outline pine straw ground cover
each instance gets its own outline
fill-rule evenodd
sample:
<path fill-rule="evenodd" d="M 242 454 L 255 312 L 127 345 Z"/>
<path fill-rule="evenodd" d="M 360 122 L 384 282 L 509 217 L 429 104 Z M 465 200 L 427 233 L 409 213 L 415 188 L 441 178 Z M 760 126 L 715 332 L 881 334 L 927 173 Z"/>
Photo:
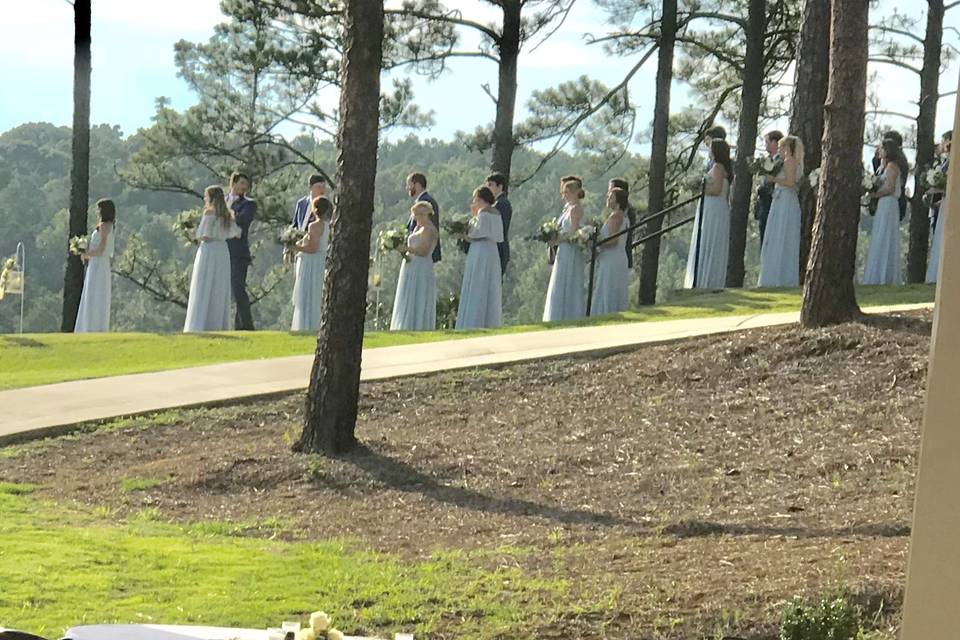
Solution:
<path fill-rule="evenodd" d="M 165 608 L 163 587 L 193 548 L 220 545 L 272 544 L 291 549 L 334 544 L 315 566 L 298 566 L 297 601 L 276 594 L 271 605 L 245 603 L 243 583 L 198 597 L 219 624 L 268 625 L 249 618 L 319 608 L 332 609 L 348 631 L 416 630 L 429 638 L 774 638 L 785 600 L 843 589 L 863 608 L 875 638 L 894 638 L 901 604 L 930 331 L 929 312 L 886 317 L 820 331 L 778 328 L 711 337 L 597 357 L 585 357 L 364 384 L 362 390 L 359 451 L 336 459 L 290 454 L 290 442 L 298 433 L 302 399 L 297 396 L 127 420 L 72 436 L 0 450 L 0 479 L 30 495 L 7 496 L 26 536 L 35 520 L 53 540 L 70 524 L 181 541 L 183 548 L 150 561 L 165 577 L 151 583 L 149 567 L 135 587 L 142 594 L 163 593 L 136 603 L 135 614 L 176 622 L 198 619 L 194 610 Z M 103 608 L 92 591 L 89 602 L 65 606 L 38 587 L 22 587 L 11 595 L 0 590 L 0 622 L 67 624 L 79 605 L 90 619 L 126 619 L 133 609 Z M 0 584 L 43 561 L 43 553 L 4 543 L 0 523 Z M 88 569 L 96 575 L 120 570 L 106 561 Z M 334 566 L 338 579 L 332 582 L 310 578 Z M 142 553 L 116 543 L 115 555 Z M 390 579 L 370 580 L 377 567 Z"/>

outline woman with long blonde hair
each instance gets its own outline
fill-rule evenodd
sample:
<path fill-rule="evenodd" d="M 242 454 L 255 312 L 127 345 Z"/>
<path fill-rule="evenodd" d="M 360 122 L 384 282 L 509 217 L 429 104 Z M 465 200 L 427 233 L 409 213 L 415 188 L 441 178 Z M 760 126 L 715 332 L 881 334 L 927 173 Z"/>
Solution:
<path fill-rule="evenodd" d="M 198 244 L 191 281 L 184 332 L 226 331 L 230 325 L 231 297 L 231 272 L 230 257 L 226 242 L 227 238 L 237 238 L 242 233 L 226 203 L 223 187 L 210 185 L 205 191 L 205 206 L 203 215 L 195 233 L 195 239 Z"/>
<path fill-rule="evenodd" d="M 774 192 L 761 249 L 761 261 L 758 285 L 762 287 L 794 287 L 799 285 L 801 220 L 802 214 L 798 196 L 798 185 L 804 174 L 804 150 L 802 141 L 793 134 L 780 139 L 778 151 L 783 164 L 779 173 L 769 179 L 774 183 Z"/>

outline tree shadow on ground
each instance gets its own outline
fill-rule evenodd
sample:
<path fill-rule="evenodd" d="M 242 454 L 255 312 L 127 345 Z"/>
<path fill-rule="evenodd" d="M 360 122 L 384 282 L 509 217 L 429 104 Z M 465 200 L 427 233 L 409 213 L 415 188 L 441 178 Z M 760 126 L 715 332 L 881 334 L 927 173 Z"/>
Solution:
<path fill-rule="evenodd" d="M 564 524 L 597 525 L 607 527 L 619 526 L 634 529 L 638 528 L 638 522 L 609 514 L 540 504 L 523 499 L 491 496 L 461 487 L 447 485 L 405 463 L 383 455 L 362 444 L 356 450 L 343 456 L 343 460 L 353 464 L 372 478 L 392 489 L 413 493 L 419 493 L 439 502 L 459 507 L 497 514 L 538 517 Z"/>

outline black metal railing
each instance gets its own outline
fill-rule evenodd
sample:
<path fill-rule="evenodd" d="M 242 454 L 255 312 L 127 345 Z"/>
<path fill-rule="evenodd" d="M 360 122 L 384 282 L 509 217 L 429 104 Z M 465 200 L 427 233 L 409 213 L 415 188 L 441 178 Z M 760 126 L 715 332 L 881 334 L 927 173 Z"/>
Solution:
<path fill-rule="evenodd" d="M 621 236 L 628 234 L 654 220 L 660 219 L 702 198 L 702 193 L 697 193 L 696 195 L 667 207 L 662 210 L 644 217 L 628 227 L 600 241 L 596 241 L 596 235 L 590 244 L 591 251 L 586 311 L 586 315 L 590 317 L 592 303 L 596 264 L 599 247 L 617 239 Z M 631 252 L 637 247 L 663 235 L 675 229 L 695 221 L 696 214 L 657 230 L 632 242 L 629 248 Z"/>

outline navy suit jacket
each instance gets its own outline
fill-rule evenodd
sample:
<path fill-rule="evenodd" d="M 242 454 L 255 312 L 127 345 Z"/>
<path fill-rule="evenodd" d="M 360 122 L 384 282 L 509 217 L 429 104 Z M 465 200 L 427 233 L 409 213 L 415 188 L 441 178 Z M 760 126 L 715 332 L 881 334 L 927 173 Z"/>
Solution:
<path fill-rule="evenodd" d="M 296 204 L 291 226 L 292 226 L 298 229 L 303 229 L 305 220 L 307 219 L 311 201 L 311 197 L 308 195 L 298 200 Z"/>
<path fill-rule="evenodd" d="M 506 195 L 502 193 L 496 200 L 494 206 L 500 213 L 502 221 L 504 242 L 498 243 L 498 249 L 501 265 L 503 269 L 510 260 L 510 251 L 508 235 L 512 214 L 512 206 Z"/>
<path fill-rule="evenodd" d="M 439 232 L 440 211 L 438 203 L 432 197 L 428 192 L 424 191 L 417 197 L 416 202 L 423 201 L 430 203 L 434 213 L 431 217 L 431 221 Z M 435 263 L 441 261 L 441 249 L 440 242 L 438 241 L 432 255 L 432 259 Z M 413 233 L 416 227 L 415 218 L 411 215 L 408 220 L 407 226 L 408 232 Z"/>
<path fill-rule="evenodd" d="M 231 259 L 241 259 L 250 260 L 251 256 L 248 236 L 250 226 L 256 215 L 256 202 L 250 199 L 242 196 L 235 199 L 230 206 L 234 213 L 236 223 L 240 228 L 242 233 L 240 237 L 227 240 L 228 247 Z"/>

